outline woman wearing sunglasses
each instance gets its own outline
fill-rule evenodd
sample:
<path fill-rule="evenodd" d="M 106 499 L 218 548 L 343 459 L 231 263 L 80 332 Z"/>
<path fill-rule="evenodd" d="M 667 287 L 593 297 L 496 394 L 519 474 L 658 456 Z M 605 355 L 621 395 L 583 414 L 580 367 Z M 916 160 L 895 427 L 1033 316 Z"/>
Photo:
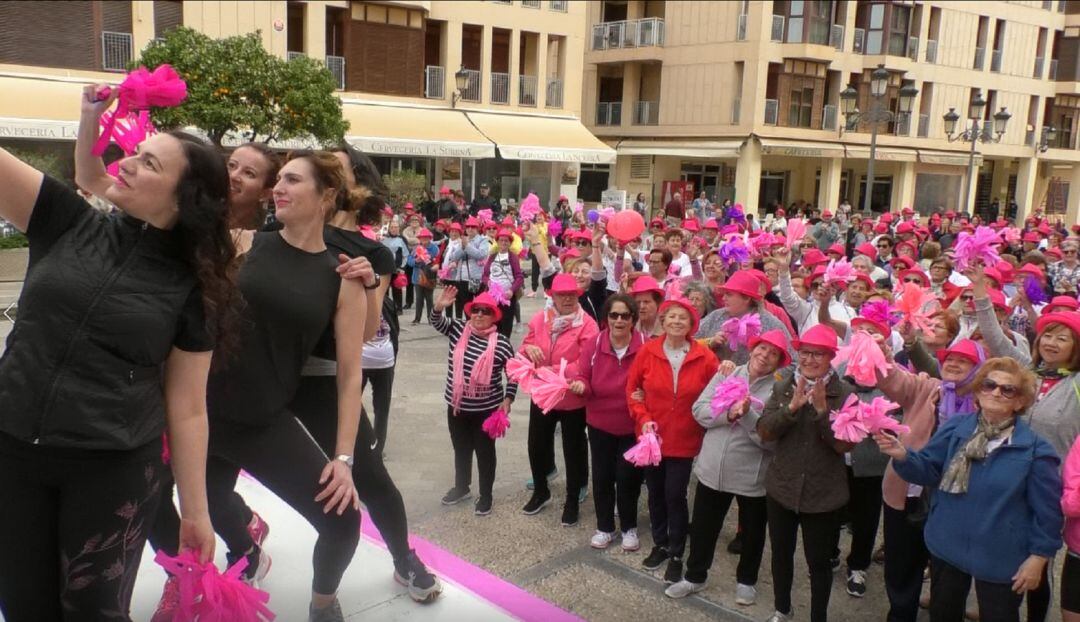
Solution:
<path fill-rule="evenodd" d="M 882 451 L 893 459 L 892 466 L 898 475 L 911 484 L 933 488 L 933 496 L 924 533 L 931 560 L 930 619 L 945 622 L 963 620 L 968 592 L 974 580 L 981 621 L 1019 621 L 1019 608 L 1025 593 L 1038 588 L 1048 564 L 1062 544 L 1061 480 L 1058 470 L 1061 461 L 1054 448 L 1018 416 L 1035 401 L 1038 378 L 1014 359 L 1001 357 L 987 360 L 974 377 L 975 413 L 959 414 L 944 422 L 923 449 L 910 452 L 895 435 L 878 434 L 874 437 Z"/>
<path fill-rule="evenodd" d="M 594 340 L 583 344 L 578 360 L 578 371 L 570 385 L 570 391 L 587 399 L 586 420 L 591 457 L 597 529 L 590 542 L 593 548 L 606 549 L 615 538 L 615 507 L 619 509 L 623 551 L 636 551 L 640 546 L 637 533 L 637 511 L 643 472 L 626 461 L 622 455 L 635 444 L 634 423 L 627 404 L 625 389 L 630 368 L 648 337 L 635 329 L 638 317 L 637 305 L 628 294 L 615 294 L 608 298 L 603 307 L 601 324 L 603 328 Z"/>
<path fill-rule="evenodd" d="M 496 468 L 495 442 L 482 427 L 485 420 L 496 410 L 501 409 L 508 415 L 517 390 L 517 384 L 508 380 L 505 390 L 501 379 L 507 362 L 516 355 L 509 338 L 497 331 L 497 324 L 503 312 L 492 296 L 486 292 L 478 295 L 464 307 L 467 321 L 445 318 L 444 310 L 453 305 L 457 294 L 456 288 L 451 286 L 444 289 L 434 306 L 429 320 L 433 328 L 449 338 L 448 369 L 444 397 L 447 403 L 447 420 L 454 452 L 455 484 L 442 499 L 442 505 L 454 505 L 470 497 L 472 458 L 475 452 L 479 477 L 479 495 L 474 507 L 474 514 L 482 516 L 490 514 L 492 505 L 492 491 Z"/>

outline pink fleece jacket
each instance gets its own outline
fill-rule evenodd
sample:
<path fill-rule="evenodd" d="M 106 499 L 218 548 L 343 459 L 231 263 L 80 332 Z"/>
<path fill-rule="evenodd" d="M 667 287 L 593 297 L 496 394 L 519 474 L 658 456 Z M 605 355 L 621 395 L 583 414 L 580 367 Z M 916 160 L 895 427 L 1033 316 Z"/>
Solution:
<path fill-rule="evenodd" d="M 1074 442 L 1064 464 L 1062 476 L 1063 484 L 1062 510 L 1065 517 L 1064 539 L 1069 550 L 1080 555 L 1080 436 Z"/>
<path fill-rule="evenodd" d="M 894 365 L 888 374 L 883 378 L 879 375 L 878 389 L 888 398 L 898 404 L 903 410 L 902 423 L 910 427 L 910 432 L 899 437 L 901 441 L 909 450 L 920 450 L 929 441 L 937 416 L 937 405 L 940 395 L 941 380 L 934 378 L 917 376 Z M 894 470 L 890 461 L 883 478 L 883 497 L 886 504 L 893 509 L 904 511 L 908 485 Z"/>
<path fill-rule="evenodd" d="M 568 362 L 565 374 L 568 380 L 574 380 L 578 375 L 578 363 L 581 349 L 585 343 L 595 341 L 599 330 L 595 320 L 583 312 L 581 322 L 576 326 L 571 326 L 561 333 L 553 341 L 550 328 L 553 310 L 545 309 L 539 312 L 529 321 L 527 334 L 523 340 L 519 351 L 524 353 L 527 345 L 537 346 L 544 353 L 544 360 L 540 365 L 558 369 L 563 359 Z M 586 398 L 567 391 L 564 397 L 554 410 L 572 410 L 586 407 Z"/>
<path fill-rule="evenodd" d="M 579 359 L 576 380 L 580 380 L 585 386 L 583 397 L 587 400 L 586 420 L 587 424 L 610 434 L 618 436 L 635 435 L 634 422 L 630 414 L 625 391 L 630 368 L 638 351 L 649 338 L 635 329 L 632 333 L 628 349 L 620 360 L 612 348 L 609 331 L 605 329 L 593 340 L 583 345 Z"/>

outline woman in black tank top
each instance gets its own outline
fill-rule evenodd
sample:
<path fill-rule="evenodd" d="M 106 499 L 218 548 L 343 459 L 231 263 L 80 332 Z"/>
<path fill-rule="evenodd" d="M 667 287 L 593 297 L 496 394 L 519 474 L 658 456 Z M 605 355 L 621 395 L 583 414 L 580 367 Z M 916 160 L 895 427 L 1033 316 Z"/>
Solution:
<path fill-rule="evenodd" d="M 269 558 L 251 538 L 242 504 L 232 495 L 240 469 L 244 469 L 307 519 L 318 532 L 313 558 L 314 572 L 310 620 L 343 620 L 335 594 L 358 543 L 359 504 L 351 472 L 361 406 L 361 357 L 367 313 L 367 294 L 360 280 L 342 280 L 335 269 L 338 261 L 322 240 L 326 215 L 335 209 L 352 209 L 356 202 L 345 186 L 343 171 L 333 155 L 323 152 L 295 153 L 279 174 L 274 193 L 277 220 L 283 224 L 281 231 L 240 234 L 238 246 L 245 256 L 238 280 L 246 305 L 237 355 L 216 363 L 209 382 L 210 452 L 207 473 L 211 516 L 216 529 L 228 545 L 230 561 L 246 555 L 249 562 L 246 578 L 259 581 L 270 567 Z M 335 347 L 338 404 L 333 453 L 325 453 L 288 408 L 299 383 L 302 366 L 330 325 L 338 337 Z"/>

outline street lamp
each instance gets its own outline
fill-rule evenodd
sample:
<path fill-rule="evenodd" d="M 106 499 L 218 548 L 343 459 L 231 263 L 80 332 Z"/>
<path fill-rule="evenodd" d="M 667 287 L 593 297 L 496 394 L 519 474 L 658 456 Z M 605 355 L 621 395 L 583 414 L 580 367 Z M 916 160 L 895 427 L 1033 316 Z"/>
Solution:
<path fill-rule="evenodd" d="M 969 105 L 968 112 L 971 127 L 959 133 L 956 132 L 959 116 L 952 107 L 943 117 L 946 133 L 950 143 L 959 140 L 971 143 L 968 166 L 967 187 L 964 196 L 963 210 L 966 214 L 970 208 L 969 202 L 974 176 L 974 160 L 977 145 L 980 141 L 986 143 L 999 143 L 1006 131 L 1008 121 L 1012 115 L 1003 107 L 993 115 L 993 122 L 980 125 L 987 102 L 983 98 L 981 92 L 977 90 Z M 1053 140 L 1045 138 L 1047 133 L 1044 129 L 1044 141 Z M 1045 149 L 1040 145 L 1041 151 Z"/>
<path fill-rule="evenodd" d="M 456 102 L 462 99 L 462 92 L 467 89 L 469 85 L 470 75 L 463 65 L 462 65 L 458 71 L 454 74 L 456 90 L 452 94 L 452 107 L 456 107 Z"/>
<path fill-rule="evenodd" d="M 888 90 L 890 72 L 881 64 L 871 73 L 870 86 L 871 103 L 868 112 L 860 112 L 857 106 L 858 92 L 851 84 L 840 93 L 841 110 L 847 119 L 846 126 L 849 131 L 855 129 L 861 120 L 871 125 L 871 135 L 870 152 L 867 170 L 867 181 L 864 193 L 863 210 L 872 210 L 871 197 L 874 180 L 874 167 L 876 155 L 876 146 L 879 124 L 883 122 L 893 122 L 910 115 L 918 89 L 912 85 L 906 85 L 899 90 L 898 113 L 895 114 L 881 103 Z"/>
<path fill-rule="evenodd" d="M 1051 142 L 1055 141 L 1056 135 L 1056 129 L 1052 126 L 1044 126 L 1041 132 L 1041 136 L 1038 148 L 1039 152 L 1044 152 L 1048 150 Z"/>

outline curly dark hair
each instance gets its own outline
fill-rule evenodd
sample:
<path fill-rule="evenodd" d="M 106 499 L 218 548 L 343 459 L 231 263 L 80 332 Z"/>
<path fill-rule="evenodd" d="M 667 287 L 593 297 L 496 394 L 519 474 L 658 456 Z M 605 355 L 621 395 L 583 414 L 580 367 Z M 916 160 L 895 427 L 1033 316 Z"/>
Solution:
<path fill-rule="evenodd" d="M 180 238 L 185 258 L 198 280 L 201 291 L 207 328 L 215 343 L 215 351 L 226 354 L 234 348 L 238 337 L 236 329 L 241 303 L 236 277 L 239 266 L 236 247 L 228 227 L 229 178 L 224 160 L 218 152 L 200 138 L 182 131 L 174 130 L 166 133 L 180 142 L 187 162 L 176 189 L 179 218 L 175 230 Z"/>
<path fill-rule="evenodd" d="M 622 303 L 627 306 L 632 316 L 632 325 L 636 325 L 639 318 L 637 302 L 629 294 L 617 293 L 611 295 L 606 299 L 601 311 L 600 322 L 602 328 L 607 328 L 608 320 L 608 315 L 611 311 L 615 303 Z"/>
<path fill-rule="evenodd" d="M 343 143 L 327 150 L 331 153 L 345 153 L 349 161 L 354 184 L 366 194 L 378 200 L 372 201 L 365 200 L 357 211 L 357 223 L 363 225 L 378 225 L 381 221 L 381 213 L 389 196 L 389 191 L 375 165 L 369 157 L 347 143 Z"/>

